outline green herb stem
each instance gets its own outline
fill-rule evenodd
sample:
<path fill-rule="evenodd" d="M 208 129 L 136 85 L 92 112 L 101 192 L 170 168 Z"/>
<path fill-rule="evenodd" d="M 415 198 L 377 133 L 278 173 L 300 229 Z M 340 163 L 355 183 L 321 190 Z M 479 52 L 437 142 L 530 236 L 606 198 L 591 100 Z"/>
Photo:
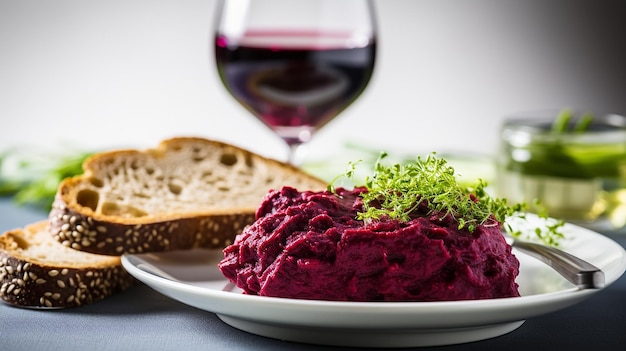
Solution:
<path fill-rule="evenodd" d="M 572 118 L 573 114 L 572 110 L 568 109 L 564 109 L 560 111 L 560 112 L 557 116 L 552 125 L 551 130 L 554 133 L 559 134 L 563 133 L 567 131 L 567 127 Z"/>

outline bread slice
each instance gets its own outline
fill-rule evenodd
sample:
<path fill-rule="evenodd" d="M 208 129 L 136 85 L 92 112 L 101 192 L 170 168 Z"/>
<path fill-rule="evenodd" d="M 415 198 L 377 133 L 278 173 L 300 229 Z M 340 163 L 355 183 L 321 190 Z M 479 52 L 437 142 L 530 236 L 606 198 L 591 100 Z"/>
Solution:
<path fill-rule="evenodd" d="M 63 246 L 50 235 L 47 229 L 47 220 L 28 225 L 22 229 L 15 229 L 0 235 L 0 299 L 8 303 L 22 307 L 53 308 L 63 308 L 80 306 L 94 302 L 130 287 L 136 282 L 123 268 L 119 257 L 96 255 L 75 250 Z"/>
<path fill-rule="evenodd" d="M 244 227 L 253 222 L 256 209 L 269 190 L 288 185 L 303 190 L 325 190 L 327 183 L 288 164 L 269 159 L 229 144 L 200 138 L 174 138 L 163 141 L 154 149 L 113 151 L 97 154 L 86 160 L 83 165 L 85 174 L 64 180 L 60 185 L 49 217 L 51 234 L 60 242 L 69 247 L 87 252 L 117 256 L 127 253 L 140 253 L 195 248 L 219 248 L 227 246 Z"/>

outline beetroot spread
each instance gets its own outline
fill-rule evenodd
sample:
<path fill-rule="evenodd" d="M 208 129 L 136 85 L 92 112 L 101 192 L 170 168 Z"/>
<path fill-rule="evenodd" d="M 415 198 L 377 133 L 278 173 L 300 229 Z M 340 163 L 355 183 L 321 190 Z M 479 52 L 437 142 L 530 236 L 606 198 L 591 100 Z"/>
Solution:
<path fill-rule="evenodd" d="M 348 301 L 438 301 L 495 298 L 520 296 L 515 279 L 518 273 L 519 263 L 501 234 L 498 226 L 479 226 L 472 232 L 457 229 L 459 223 L 435 213 L 424 216 L 417 216 L 409 221 L 383 220 L 367 224 L 354 218 L 363 205 L 359 193 L 367 190 L 359 188 L 353 190 L 337 189 L 337 195 L 329 192 L 300 192 L 288 186 L 278 191 L 269 191 L 256 214 L 257 220 L 237 237 L 234 244 L 224 249 L 224 258 L 218 265 L 225 277 L 249 294 L 278 297 Z"/>

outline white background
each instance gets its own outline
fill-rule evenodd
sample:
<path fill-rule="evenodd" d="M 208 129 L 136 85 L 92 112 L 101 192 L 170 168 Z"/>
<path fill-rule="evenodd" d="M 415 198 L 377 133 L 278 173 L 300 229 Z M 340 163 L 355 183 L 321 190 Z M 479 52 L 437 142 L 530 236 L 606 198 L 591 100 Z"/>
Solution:
<path fill-rule="evenodd" d="M 498 128 L 503 117 L 515 112 L 547 108 L 580 107 L 626 114 L 626 6 L 624 1 L 462 0 L 377 0 L 379 31 L 378 62 L 372 82 L 360 100 L 313 138 L 307 157 L 323 158 L 346 141 L 355 141 L 375 148 L 419 152 L 459 150 L 492 153 L 497 146 Z M 71 0 L 0 0 L 0 148 L 35 144 L 46 148 L 65 143 L 87 148 L 150 147 L 167 137 L 186 135 L 202 136 L 233 143 L 281 160 L 287 154 L 282 142 L 238 105 L 221 86 L 215 70 L 211 42 L 216 1 L 115 0 L 103 1 Z"/>

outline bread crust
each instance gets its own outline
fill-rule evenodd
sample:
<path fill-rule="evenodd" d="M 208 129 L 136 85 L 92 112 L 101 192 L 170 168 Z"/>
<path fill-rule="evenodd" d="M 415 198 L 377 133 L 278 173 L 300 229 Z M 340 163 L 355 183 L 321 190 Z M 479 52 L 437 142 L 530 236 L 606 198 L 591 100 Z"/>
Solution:
<path fill-rule="evenodd" d="M 84 174 L 76 177 L 65 179 L 59 186 L 56 197 L 49 215 L 50 233 L 62 244 L 77 250 L 106 255 L 116 255 L 197 248 L 222 248 L 232 243 L 236 235 L 254 221 L 256 209 L 267 191 L 287 185 L 314 190 L 326 189 L 327 183 L 288 164 L 263 157 L 244 149 L 217 141 L 190 137 L 166 139 L 154 149 L 142 150 L 120 150 L 101 153 L 88 158 L 83 164 Z M 261 185 L 269 188 L 251 187 L 246 193 L 255 192 L 252 200 L 220 207 L 217 199 L 214 205 L 203 207 L 199 205 L 191 210 L 166 212 L 157 214 L 136 210 L 141 215 L 126 215 L 131 211 L 120 205 L 116 214 L 103 213 L 102 203 L 87 206 L 78 201 L 79 192 L 87 188 L 94 193 L 100 192 L 106 182 L 103 169 L 108 165 L 121 159 L 131 160 L 127 167 L 142 167 L 149 163 L 151 168 L 170 153 L 186 148 L 199 150 L 199 154 L 222 153 L 232 157 L 238 168 L 233 171 L 233 177 L 238 177 L 238 172 L 253 172 L 241 177 L 246 181 L 257 180 L 253 177 L 266 177 L 271 180 L 262 180 Z M 183 166 L 194 165 L 196 154 L 190 154 L 189 159 L 177 159 Z M 176 201 L 176 195 L 161 193 L 155 197 L 167 195 L 170 200 L 163 197 L 162 201 Z M 163 182 L 152 182 L 152 186 L 161 187 Z M 150 188 L 146 185 L 146 192 L 150 193 Z M 233 192 L 231 196 L 241 196 Z M 153 168 L 152 172 L 161 171 Z M 99 196 L 101 203 L 104 196 Z"/>
<path fill-rule="evenodd" d="M 92 253 L 117 256 L 128 253 L 132 254 L 137 253 L 157 252 L 198 248 L 222 248 L 232 243 L 236 234 L 241 232 L 243 228 L 254 221 L 254 212 L 246 211 L 227 214 L 212 214 L 202 215 L 198 213 L 189 214 L 188 217 L 173 217 L 162 221 L 139 223 L 124 223 L 117 218 L 107 218 L 101 219 L 97 216 L 90 216 L 70 208 L 61 197 L 57 196 L 49 215 L 50 231 L 54 238 L 64 245 L 74 249 Z"/>
<path fill-rule="evenodd" d="M 30 257 L 16 248 L 20 245 L 38 245 L 28 239 L 35 233 L 47 230 L 47 221 L 42 221 L 27 226 L 23 229 L 16 229 L 6 232 L 0 236 L 0 300 L 19 307 L 38 308 L 67 308 L 81 306 L 95 302 L 111 295 L 125 290 L 135 284 L 136 280 L 123 269 L 119 257 L 99 258 L 98 263 L 82 262 L 75 262 L 68 264 L 50 262 L 34 257 Z M 54 246 L 45 248 L 53 250 Z M 61 246 L 54 241 L 50 240 L 54 244 Z M 17 243 L 23 239 L 24 243 Z"/>

